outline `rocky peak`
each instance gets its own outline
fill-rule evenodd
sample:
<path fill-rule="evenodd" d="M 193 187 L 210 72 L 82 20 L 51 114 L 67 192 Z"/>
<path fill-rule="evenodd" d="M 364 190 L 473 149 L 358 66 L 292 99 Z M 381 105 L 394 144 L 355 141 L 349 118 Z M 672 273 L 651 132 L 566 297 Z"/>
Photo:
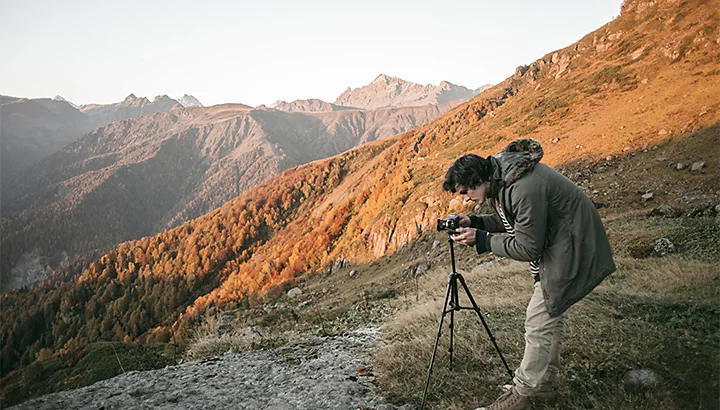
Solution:
<path fill-rule="evenodd" d="M 396 82 L 394 83 L 404 81 L 396 77 L 392 77 L 385 74 L 380 74 L 375 78 L 371 84 L 380 83 L 389 84 L 392 82 Z"/>
<path fill-rule="evenodd" d="M 52 99 L 55 101 L 68 103 L 71 106 L 76 109 L 79 109 L 79 106 L 67 100 L 63 97 L 61 95 L 57 95 Z"/>
<path fill-rule="evenodd" d="M 358 109 L 354 107 L 340 106 L 335 104 L 329 103 L 319 99 L 311 98 L 312 99 L 300 100 L 296 100 L 292 102 L 279 101 L 273 104 L 270 108 L 288 112 L 330 112 L 354 109 Z"/>
<path fill-rule="evenodd" d="M 171 98 L 166 95 L 159 95 L 154 98 L 153 102 L 166 101 L 172 100 Z"/>
<path fill-rule="evenodd" d="M 194 107 L 196 106 L 203 107 L 203 105 L 197 98 L 193 96 L 188 94 L 184 94 L 181 98 L 178 99 L 178 101 L 182 106 L 187 107 Z"/>
<path fill-rule="evenodd" d="M 365 109 L 373 109 L 389 107 L 408 107 L 432 104 L 432 105 L 455 104 L 473 97 L 476 92 L 465 87 L 459 86 L 443 80 L 439 86 L 418 84 L 384 74 L 379 74 L 369 85 L 353 89 L 349 88 L 333 103 L 340 106 L 350 106 Z"/>

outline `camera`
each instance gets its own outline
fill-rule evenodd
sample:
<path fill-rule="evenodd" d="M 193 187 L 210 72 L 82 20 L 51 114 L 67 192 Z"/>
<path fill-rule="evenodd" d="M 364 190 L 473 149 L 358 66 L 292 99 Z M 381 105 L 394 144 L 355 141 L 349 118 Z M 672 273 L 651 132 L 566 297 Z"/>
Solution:
<path fill-rule="evenodd" d="M 450 232 L 450 233 L 454 233 L 456 229 L 460 227 L 460 220 L 459 216 L 455 215 L 451 215 L 443 219 L 437 219 L 437 231 L 442 231 L 446 230 Z"/>

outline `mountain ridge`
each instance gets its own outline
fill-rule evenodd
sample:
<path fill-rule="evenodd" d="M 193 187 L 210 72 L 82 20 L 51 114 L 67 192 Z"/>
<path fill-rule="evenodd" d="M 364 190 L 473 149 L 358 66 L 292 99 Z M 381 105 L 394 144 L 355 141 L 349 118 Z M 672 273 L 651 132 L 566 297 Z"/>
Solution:
<path fill-rule="evenodd" d="M 380 74 L 368 85 L 353 89 L 349 88 L 336 99 L 334 105 L 356 107 L 364 109 L 375 109 L 380 108 L 417 106 L 430 104 L 439 105 L 449 104 L 456 105 L 491 87 L 487 85 L 475 90 L 471 90 L 465 87 L 456 85 L 446 81 L 442 81 L 439 86 L 417 84 L 384 74 Z"/>

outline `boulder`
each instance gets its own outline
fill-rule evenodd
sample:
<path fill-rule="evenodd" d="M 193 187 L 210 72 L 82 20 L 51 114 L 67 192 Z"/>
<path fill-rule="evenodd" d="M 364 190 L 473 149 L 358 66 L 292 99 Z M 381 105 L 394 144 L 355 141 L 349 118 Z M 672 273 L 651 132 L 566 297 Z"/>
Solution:
<path fill-rule="evenodd" d="M 706 166 L 705 162 L 696 162 L 692 165 L 691 170 L 692 172 L 698 171 L 702 169 Z"/>
<path fill-rule="evenodd" d="M 677 171 L 678 170 L 682 170 L 686 168 L 687 168 L 687 164 L 682 163 L 678 163 L 676 166 Z"/>
<path fill-rule="evenodd" d="M 673 243 L 669 239 L 665 238 L 659 238 L 655 243 L 653 250 L 653 255 L 658 257 L 662 257 L 667 255 L 669 253 L 673 253 L 677 251 Z"/>
<path fill-rule="evenodd" d="M 629 384 L 638 386 L 647 387 L 654 387 L 658 386 L 660 381 L 660 377 L 653 370 L 645 369 L 639 370 L 632 370 L 627 373 L 625 377 L 625 382 Z"/>
<path fill-rule="evenodd" d="M 662 205 L 657 207 L 650 211 L 649 216 L 660 216 L 664 217 L 673 218 L 681 216 L 683 212 L 668 205 Z"/>
<path fill-rule="evenodd" d="M 296 287 L 291 289 L 287 292 L 287 296 L 290 298 L 294 298 L 299 296 L 303 294 L 302 290 L 298 287 Z"/>

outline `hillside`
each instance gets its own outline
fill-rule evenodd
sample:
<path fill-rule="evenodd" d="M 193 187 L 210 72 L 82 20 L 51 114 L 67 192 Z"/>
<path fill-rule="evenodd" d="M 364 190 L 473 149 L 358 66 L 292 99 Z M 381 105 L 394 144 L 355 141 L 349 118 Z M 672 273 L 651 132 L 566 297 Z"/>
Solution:
<path fill-rule="evenodd" d="M 720 143 L 720 104 L 715 97 L 720 91 L 720 20 L 716 2 L 625 2 L 621 16 L 575 43 L 520 68 L 505 81 L 432 122 L 397 137 L 370 143 L 329 159 L 292 168 L 212 212 L 162 234 L 123 244 L 82 269 L 71 267 L 58 273 L 41 288 L 4 294 L 2 317 L 2 373 L 30 363 L 43 348 L 60 357 L 96 340 L 167 341 L 173 334 L 186 334 L 206 318 L 226 309 L 255 307 L 301 281 L 336 264 L 361 265 L 401 251 L 435 227 L 436 219 L 450 212 L 467 209 L 460 199 L 441 192 L 441 179 L 447 166 L 458 156 L 469 151 L 485 155 L 496 152 L 509 141 L 521 135 L 539 140 L 545 148 L 544 163 L 557 167 L 582 186 L 595 202 L 617 212 L 615 218 L 652 211 L 641 195 L 653 192 L 652 206 L 672 204 L 693 216 L 696 205 L 709 215 L 718 203 L 720 159 L 709 148 Z M 611 239 L 627 256 L 635 238 L 623 235 L 622 225 Z M 716 224 L 696 224 L 713 244 L 717 235 Z M 720 261 L 717 247 L 703 247 L 702 259 Z M 694 171 L 676 165 L 705 162 Z M 661 324 L 664 319 L 651 312 L 653 320 Z M 670 312 L 675 305 L 665 304 L 660 307 Z"/>
<path fill-rule="evenodd" d="M 15 189 L 26 170 L 44 158 L 92 130 L 112 122 L 154 113 L 168 111 L 178 103 L 166 96 L 158 96 L 152 103 L 144 97 L 138 98 L 131 94 L 122 102 L 104 105 L 94 104 L 78 107 L 66 101 L 63 97 L 30 99 L 0 96 L 0 133 L 3 137 L 0 141 L 1 164 L 0 173 L 0 187 L 4 192 L 2 203 L 3 215 L 10 192 Z"/>
<path fill-rule="evenodd" d="M 210 107 L 179 108 L 167 113 L 159 113 L 111 123 L 92 132 L 38 164 L 13 186 L 5 191 L 3 212 L 8 215 L 2 222 L 3 237 L 0 241 L 0 273 L 3 290 L 12 289 L 41 280 L 49 271 L 63 261 L 98 250 L 107 250 L 121 242 L 155 234 L 206 213 L 288 168 L 337 154 L 363 143 L 396 135 L 430 121 L 448 110 L 448 106 L 429 106 L 374 110 L 343 110 L 336 112 L 292 113 L 271 109 L 253 109 L 247 106 L 227 104 Z"/>
<path fill-rule="evenodd" d="M 65 101 L 58 101 L 50 99 L 29 99 L 0 96 L 0 133 L 2 137 L 0 141 L 0 190 L 6 190 L 14 183 L 17 176 L 32 165 L 94 128 L 94 123 L 78 110 Z"/>

